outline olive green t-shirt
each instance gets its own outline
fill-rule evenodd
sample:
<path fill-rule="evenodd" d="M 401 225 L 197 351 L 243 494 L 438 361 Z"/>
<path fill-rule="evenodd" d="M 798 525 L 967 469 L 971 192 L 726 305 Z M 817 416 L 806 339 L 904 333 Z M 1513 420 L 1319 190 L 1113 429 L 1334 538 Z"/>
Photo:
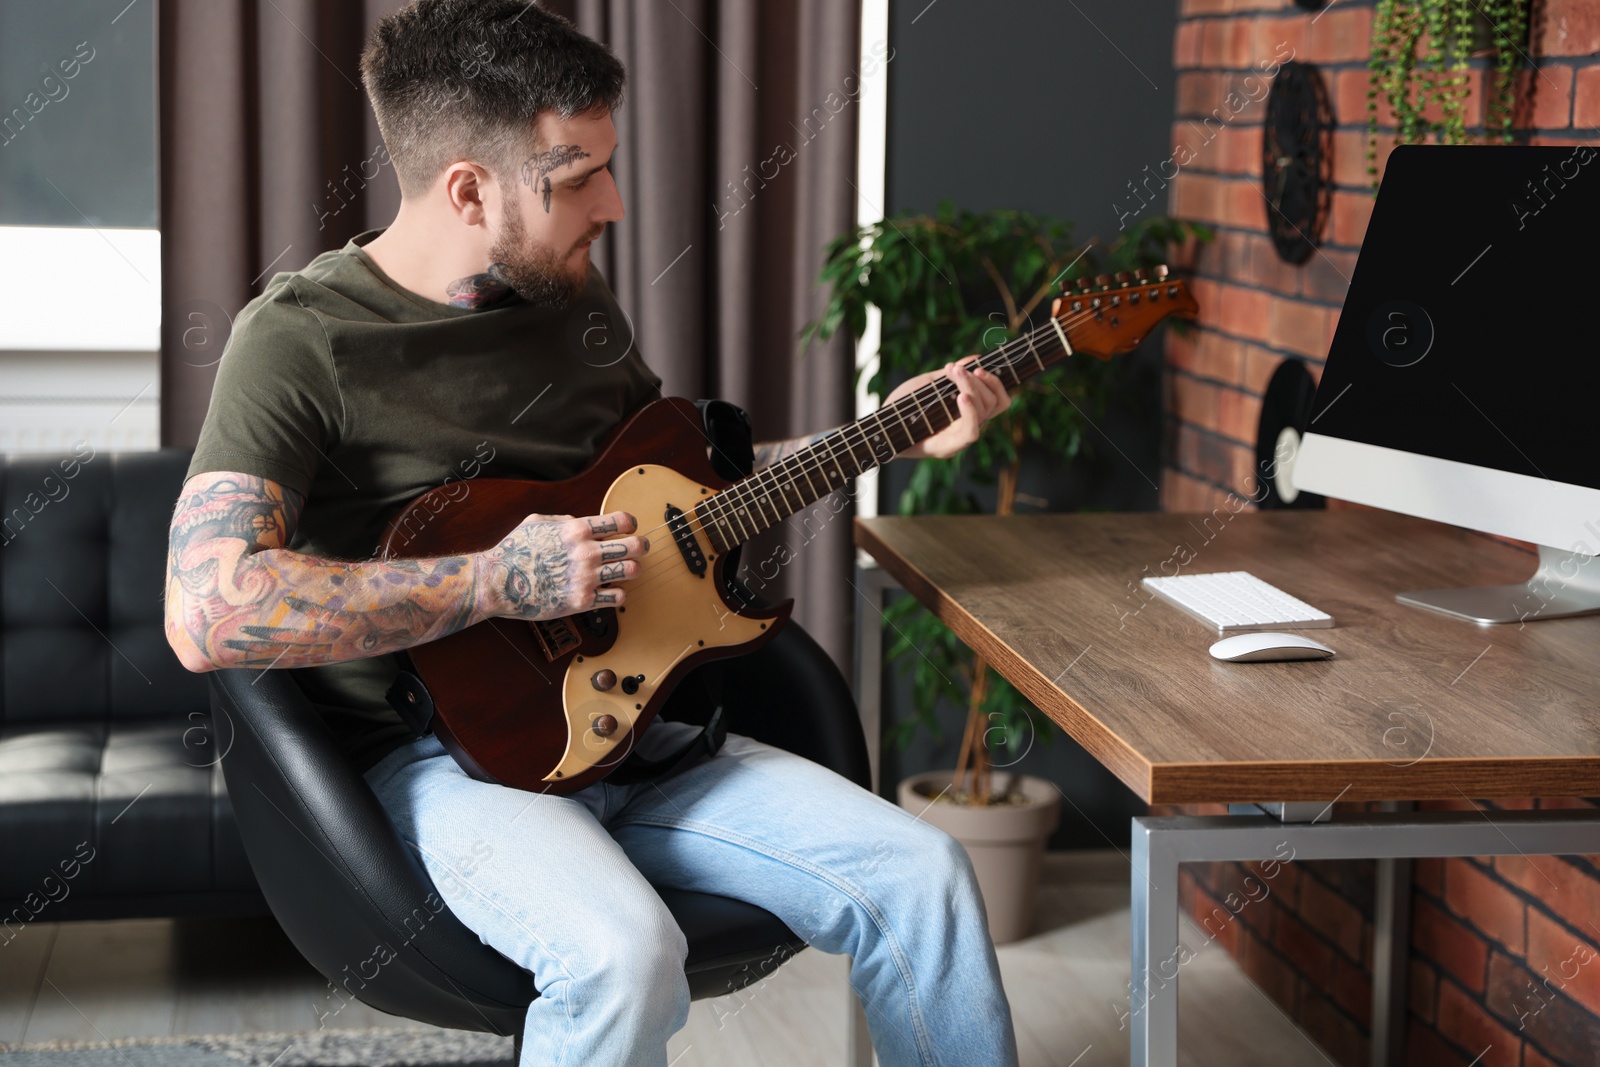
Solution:
<path fill-rule="evenodd" d="M 463 309 L 425 299 L 392 281 L 361 248 L 383 231 L 374 229 L 292 273 L 279 273 L 239 314 L 228 341 L 188 475 L 230 470 L 272 479 L 304 495 L 306 501 L 289 548 L 324 559 L 357 560 L 373 558 L 387 522 L 399 508 L 430 487 L 479 476 L 558 480 L 582 471 L 601 440 L 624 416 L 659 396 L 660 381 L 634 348 L 632 328 L 602 276 L 592 266 L 586 291 L 564 310 L 535 307 L 513 296 L 487 309 Z M 386 656 L 295 670 L 297 678 L 355 764 L 364 770 L 413 733 L 384 698 L 398 668 L 396 656 Z"/>

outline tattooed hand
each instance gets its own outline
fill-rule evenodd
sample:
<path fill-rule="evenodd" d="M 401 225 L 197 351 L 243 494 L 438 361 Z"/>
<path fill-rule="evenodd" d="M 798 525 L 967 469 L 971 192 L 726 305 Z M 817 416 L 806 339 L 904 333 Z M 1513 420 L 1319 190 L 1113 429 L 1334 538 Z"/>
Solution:
<path fill-rule="evenodd" d="M 650 550 L 649 538 L 629 536 L 637 531 L 636 519 L 624 511 L 605 515 L 579 518 L 563 515 L 530 515 L 495 547 L 479 555 L 477 572 L 482 598 L 494 615 L 529 620 L 551 619 L 601 607 L 618 607 L 625 601 L 624 591 L 609 584 L 639 575 L 641 558 Z"/>

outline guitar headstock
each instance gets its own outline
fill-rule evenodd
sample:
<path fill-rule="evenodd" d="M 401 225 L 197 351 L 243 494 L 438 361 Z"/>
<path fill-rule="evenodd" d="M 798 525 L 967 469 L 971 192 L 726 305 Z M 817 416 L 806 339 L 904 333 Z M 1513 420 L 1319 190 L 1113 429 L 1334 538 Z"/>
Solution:
<path fill-rule="evenodd" d="M 1075 286 L 1063 285 L 1063 295 L 1052 304 L 1052 315 L 1066 333 L 1075 352 L 1105 360 L 1134 349 L 1159 322 L 1171 315 L 1192 319 L 1199 313 L 1197 304 L 1183 280 L 1169 279 L 1165 264 L 1148 271 L 1118 272 L 1114 277 L 1103 274 L 1092 280 L 1080 278 Z"/>

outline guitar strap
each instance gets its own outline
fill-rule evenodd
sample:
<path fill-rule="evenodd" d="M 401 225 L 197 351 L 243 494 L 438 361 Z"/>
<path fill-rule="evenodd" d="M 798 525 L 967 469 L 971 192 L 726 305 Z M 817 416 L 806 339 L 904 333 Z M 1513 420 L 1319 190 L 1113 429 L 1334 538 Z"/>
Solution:
<path fill-rule="evenodd" d="M 726 739 L 727 727 L 721 674 L 716 663 L 704 664 L 689 675 L 682 687 L 668 699 L 669 707 L 678 696 L 689 698 L 697 691 L 704 705 L 714 708 L 702 729 L 679 747 L 658 758 L 646 758 L 636 750 L 606 777 L 608 781 L 624 785 L 666 778 L 704 757 L 714 756 Z M 730 402 L 712 399 L 696 401 L 711 450 L 712 464 L 718 474 L 731 482 L 752 474 L 754 459 L 752 432 L 747 412 Z M 419 735 L 430 733 L 434 702 L 404 650 L 396 653 L 402 668 L 387 692 L 386 700 Z M 726 555 L 723 574 L 736 575 L 740 551 L 737 546 Z"/>

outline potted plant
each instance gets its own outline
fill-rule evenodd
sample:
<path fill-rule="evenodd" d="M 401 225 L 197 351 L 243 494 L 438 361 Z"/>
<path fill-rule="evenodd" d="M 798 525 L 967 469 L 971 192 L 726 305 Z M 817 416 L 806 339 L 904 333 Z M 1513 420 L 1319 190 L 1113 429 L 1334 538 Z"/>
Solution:
<path fill-rule="evenodd" d="M 831 290 L 824 312 L 801 335 L 826 339 L 843 327 L 860 340 L 872 305 L 883 313 L 878 359 L 866 386 L 881 399 L 898 382 L 953 356 L 986 352 L 1047 320 L 1062 285 L 1082 277 L 1167 263 L 1175 245 L 1213 237 L 1205 227 L 1164 217 L 1149 217 L 1124 230 L 1113 243 L 1073 243 L 1068 222 L 1013 210 L 957 211 L 947 202 L 934 214 L 905 214 L 861 227 L 830 242 L 820 281 Z M 913 599 L 903 597 L 885 613 L 896 636 L 886 655 L 911 680 L 915 715 L 887 730 L 888 741 L 901 747 L 921 728 L 940 736 L 935 707 L 944 698 L 968 709 L 956 769 L 915 776 L 899 784 L 900 803 L 961 840 L 974 861 L 996 944 L 1027 935 L 1045 842 L 1058 821 L 1059 790 L 1049 781 L 1009 771 L 998 782 L 995 773 L 1018 762 L 1035 736 L 1050 737 L 1050 720 Z M 1050 463 L 1068 463 L 1086 447 L 1089 420 L 1103 411 L 1117 377 L 1116 365 L 1093 360 L 1065 360 L 1019 385 L 1009 409 L 990 421 L 976 443 L 953 459 L 920 459 L 896 505 L 899 514 L 962 514 L 982 511 L 974 486 L 996 485 L 996 514 L 1012 513 L 1024 452 Z"/>
<path fill-rule="evenodd" d="M 1468 70 L 1471 55 L 1493 55 L 1493 83 L 1486 72 L 1485 137 L 1496 136 L 1504 143 L 1510 144 L 1516 99 L 1516 74 L 1524 63 L 1534 0 L 1378 0 L 1373 19 L 1369 65 L 1367 163 L 1373 191 L 1377 189 L 1378 100 L 1386 101 L 1396 120 L 1396 143 L 1419 143 L 1432 133 L 1443 144 L 1468 143 L 1464 105 L 1471 92 Z"/>

